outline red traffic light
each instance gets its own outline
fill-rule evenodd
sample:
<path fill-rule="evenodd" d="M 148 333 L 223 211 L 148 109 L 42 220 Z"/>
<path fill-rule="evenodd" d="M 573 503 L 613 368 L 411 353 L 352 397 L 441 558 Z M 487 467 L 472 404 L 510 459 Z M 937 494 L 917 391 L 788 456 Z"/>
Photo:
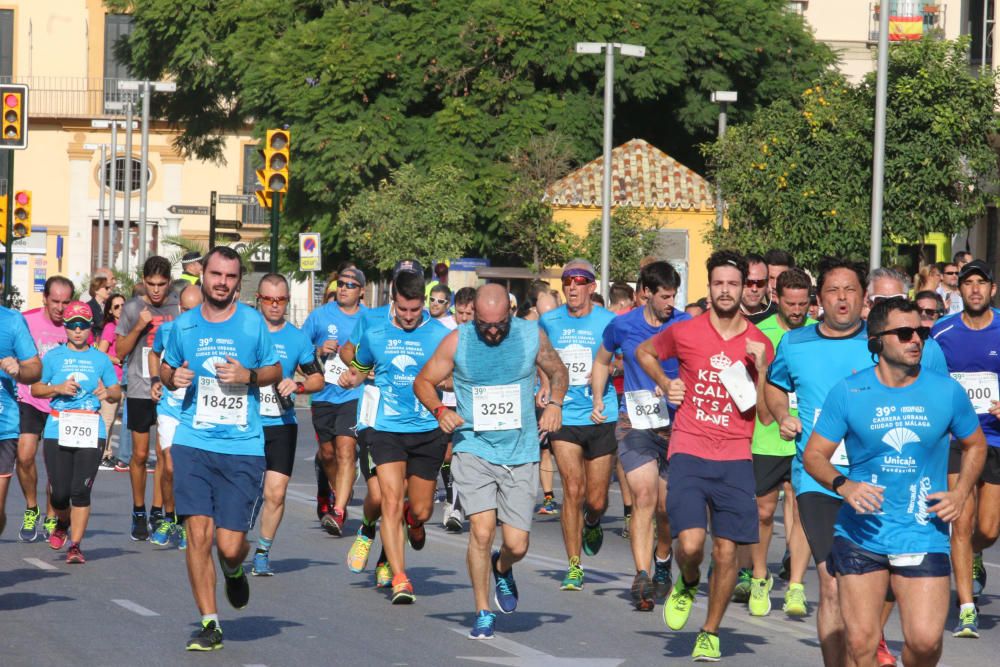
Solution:
<path fill-rule="evenodd" d="M 4 101 L 5 106 L 13 108 L 18 106 L 19 100 L 18 96 L 13 94 L 9 94 L 5 96 Z"/>
<path fill-rule="evenodd" d="M 15 203 L 22 205 L 29 203 L 29 197 L 27 193 L 23 191 L 15 193 Z"/>

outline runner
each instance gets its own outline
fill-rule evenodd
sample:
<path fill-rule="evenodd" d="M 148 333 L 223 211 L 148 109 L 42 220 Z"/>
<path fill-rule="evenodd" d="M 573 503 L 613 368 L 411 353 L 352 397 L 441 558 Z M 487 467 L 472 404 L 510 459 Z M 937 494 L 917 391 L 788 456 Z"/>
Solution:
<path fill-rule="evenodd" d="M 624 389 L 623 362 L 621 352 L 614 355 L 609 371 L 612 383 L 618 396 L 619 408 L 619 413 L 615 429 L 615 439 L 619 450 L 626 435 L 631 428 L 627 412 L 623 410 L 624 404 Z M 630 526 L 633 504 L 633 499 L 620 458 L 616 457 L 614 476 L 618 484 L 622 498 L 623 510 L 623 526 L 621 534 L 624 539 L 630 539 Z M 618 317 L 632 311 L 635 295 L 634 289 L 626 283 L 616 283 L 611 284 L 609 291 L 610 310 Z"/>
<path fill-rule="evenodd" d="M 795 267 L 795 262 L 793 256 L 789 253 L 780 249 L 771 249 L 764 254 L 763 258 L 768 270 L 768 297 L 772 302 L 776 302 L 778 298 L 777 289 L 777 280 L 780 275 L 789 269 Z"/>
<path fill-rule="evenodd" d="M 452 450 L 452 443 L 449 439 L 443 463 L 441 467 L 440 474 L 445 490 L 445 502 L 442 513 L 442 524 L 448 532 L 462 533 L 464 517 L 460 501 L 455 497 L 451 472 Z M 427 305 L 430 316 L 445 326 L 450 330 L 454 330 L 458 325 L 457 320 L 450 314 L 451 291 L 446 284 L 436 283 L 430 288 Z M 456 405 L 456 398 L 453 391 L 443 391 L 441 400 L 448 407 L 454 409 Z"/>
<path fill-rule="evenodd" d="M 293 394 L 310 394 L 324 389 L 324 374 L 322 366 L 317 362 L 314 347 L 304 333 L 285 320 L 289 299 L 289 286 L 286 278 L 279 274 L 267 274 L 261 278 L 258 286 L 257 299 L 282 366 L 283 379 L 274 387 L 262 389 L 260 406 L 265 440 L 266 471 L 264 482 L 264 502 L 261 518 L 260 533 L 253 559 L 252 576 L 273 576 L 274 572 L 270 564 L 270 551 L 284 512 L 285 497 L 294 466 L 298 429 Z M 304 382 L 294 381 L 297 369 L 305 378 Z"/>
<path fill-rule="evenodd" d="M 124 296 L 118 293 L 113 293 L 108 299 L 105 305 L 103 328 L 99 331 L 95 323 L 93 330 L 97 348 L 108 355 L 111 360 L 120 384 L 123 379 L 121 360 L 117 355 L 115 329 L 126 300 Z M 111 434 L 121 406 L 121 401 L 115 403 L 103 402 L 101 412 L 108 435 L 100 466 L 101 470 L 115 470 L 117 461 L 114 456 L 111 444 Z"/>
<path fill-rule="evenodd" d="M 33 339 L 24 318 L 19 312 L 0 306 L 0 535 L 2 535 L 6 524 L 5 503 L 17 458 L 18 440 L 20 434 L 16 382 L 28 384 L 36 382 L 41 377 L 41 364 Z"/>
<path fill-rule="evenodd" d="M 960 271 L 958 265 L 953 262 L 944 264 L 941 270 L 941 283 L 937 288 L 937 292 L 942 298 L 945 304 L 947 314 L 956 314 L 963 311 L 963 303 L 959 286 L 959 275 Z M 966 262 L 966 264 L 971 261 L 971 257 Z"/>
<path fill-rule="evenodd" d="M 769 267 L 762 256 L 754 254 L 750 254 L 745 257 L 749 267 L 745 285 L 742 295 L 741 310 L 750 322 L 756 324 L 776 313 L 776 305 L 769 295 Z"/>
<path fill-rule="evenodd" d="M 60 550 L 67 541 L 67 530 L 71 531 L 66 557 L 66 563 L 81 564 L 86 561 L 80 547 L 90 515 L 91 491 L 98 469 L 107 432 L 100 416 L 101 400 L 116 401 L 121 400 L 121 388 L 109 357 L 90 345 L 92 318 L 91 308 L 81 301 L 73 301 L 64 308 L 63 317 L 68 339 L 67 344 L 54 349 L 43 359 L 41 380 L 30 387 L 35 398 L 50 399 L 51 413 L 44 430 L 44 457 L 57 523 L 49 538 L 50 548 Z"/>
<path fill-rule="evenodd" d="M 561 521 L 564 542 L 569 563 L 568 571 L 561 585 L 561 590 L 576 591 L 583 589 L 584 571 L 581 564 L 581 552 L 589 556 L 596 556 L 603 544 L 603 530 L 600 523 L 608 505 L 608 492 L 617 446 L 614 434 L 617 417 L 617 396 L 610 382 L 604 389 L 602 419 L 598 424 L 591 420 L 594 403 L 589 384 L 594 357 L 600 346 L 604 330 L 615 317 L 613 313 L 594 304 L 590 298 L 596 288 L 594 267 L 587 260 L 573 259 L 563 268 L 562 281 L 566 303 L 540 317 L 540 325 L 569 371 L 569 388 L 564 402 L 561 428 L 549 436 L 563 488 L 564 497 Z"/>
<path fill-rule="evenodd" d="M 164 518 L 150 536 L 151 543 L 158 546 L 168 546 L 172 538 L 180 550 L 187 549 L 187 538 L 183 520 L 176 515 L 175 501 L 173 489 L 174 467 L 170 452 L 180 419 L 185 390 L 179 389 L 174 392 L 165 392 L 158 374 L 151 378 L 151 398 L 156 402 L 157 420 L 157 452 L 158 468 L 162 469 L 160 485 L 163 500 Z M 157 330 L 149 356 L 149 368 L 158 373 L 164 350 L 176 320 L 164 321 Z M 202 291 L 199 285 L 189 283 L 179 294 L 179 308 L 182 313 L 202 305 Z"/>
<path fill-rule="evenodd" d="M 38 475 L 35 460 L 39 443 L 50 409 L 50 400 L 33 397 L 29 383 L 19 382 L 18 392 L 20 429 L 17 451 L 17 477 L 27 504 L 18 538 L 22 542 L 34 542 L 37 538 L 37 525 L 40 519 L 40 513 L 37 504 L 37 487 Z M 38 351 L 39 360 L 44 360 L 46 353 L 68 341 L 63 319 L 63 310 L 72 300 L 75 285 L 63 276 L 53 276 L 46 280 L 43 290 L 43 307 L 24 312 L 24 318 Z M 55 528 L 56 518 L 49 498 L 43 527 L 46 539 Z"/>
<path fill-rule="evenodd" d="M 921 321 L 922 326 L 933 327 L 936 322 L 943 316 L 947 314 L 942 298 L 937 292 L 931 291 L 921 291 L 916 293 L 914 300 L 917 305 Z"/>
<path fill-rule="evenodd" d="M 361 395 L 360 389 L 346 389 L 338 385 L 338 379 L 346 367 L 338 355 L 341 344 L 346 342 L 367 309 L 360 302 L 366 282 L 364 272 L 354 267 L 347 267 L 339 272 L 336 284 L 336 300 L 313 311 L 306 319 L 302 331 L 312 342 L 323 365 L 325 386 L 314 395 L 312 403 L 312 418 L 319 446 L 319 459 L 327 480 L 332 484 L 334 492 L 334 506 L 328 507 L 326 494 L 318 494 L 320 523 L 328 533 L 338 537 L 342 535 L 347 515 L 346 507 L 351 497 L 352 487 L 356 474 L 356 427 L 357 402 Z"/>
<path fill-rule="evenodd" d="M 161 492 L 162 466 L 154 476 L 153 506 L 147 518 L 145 500 L 147 471 L 146 466 L 149 455 L 150 430 L 156 422 L 156 410 L 151 394 L 151 375 L 148 361 L 156 331 L 163 322 L 172 320 L 179 315 L 178 296 L 170 290 L 171 265 L 167 259 L 153 255 L 144 262 L 142 273 L 142 284 L 145 289 L 145 295 L 135 297 L 126 302 L 116 328 L 116 348 L 118 355 L 127 365 L 127 425 L 132 437 L 132 454 L 129 467 L 133 504 L 131 518 L 130 539 L 143 542 L 149 538 L 151 524 L 154 531 L 163 517 Z"/>
<path fill-rule="evenodd" d="M 641 270 L 638 283 L 645 296 L 646 305 L 614 319 L 604 332 L 602 343 L 597 354 L 591 379 L 591 391 L 594 398 L 591 419 L 598 423 L 603 421 L 603 395 L 614 353 L 620 350 L 624 361 L 623 401 L 620 406 L 619 421 L 629 420 L 631 427 L 618 445 L 618 456 L 632 496 L 630 531 L 631 548 L 636 572 L 631 589 L 633 605 L 640 611 L 652 611 L 657 600 L 664 600 L 672 587 L 672 556 L 670 526 L 666 510 L 667 488 L 667 447 L 674 408 L 662 395 L 656 384 L 637 363 L 635 351 L 639 345 L 669 327 L 692 318 L 673 307 L 681 277 L 669 262 L 659 261 L 647 265 Z M 678 365 L 676 359 L 667 359 L 660 366 L 671 381 L 678 377 Z M 654 561 L 650 568 L 651 553 Z M 654 546 L 654 522 L 656 530 Z"/>
<path fill-rule="evenodd" d="M 209 651 L 221 648 L 223 637 L 216 606 L 216 575 L 212 560 L 213 536 L 216 543 L 228 601 L 238 610 L 249 603 L 249 586 L 242 564 L 250 549 L 245 534 L 252 528 L 260 503 L 265 470 L 264 437 L 260 419 L 259 390 L 281 380 L 281 366 L 264 319 L 256 311 L 235 301 L 243 270 L 239 255 L 229 247 L 217 246 L 206 255 L 202 277 L 203 305 L 180 316 L 166 345 L 159 378 L 168 391 L 186 390 L 172 450 L 177 513 L 185 517 L 188 545 L 186 560 L 193 596 L 201 614 L 201 629 L 187 642 L 187 650 Z"/>
<path fill-rule="evenodd" d="M 374 463 L 381 491 L 382 541 L 392 572 L 392 604 L 408 604 L 415 601 L 413 586 L 406 574 L 404 548 L 400 524 L 405 520 L 410 545 L 415 550 L 423 549 L 426 538 L 424 523 L 431 517 L 436 480 L 445 453 L 447 438 L 431 414 L 417 403 L 413 393 L 413 380 L 441 341 L 448 333 L 448 328 L 427 316 L 423 308 L 425 294 L 422 274 L 402 270 L 393 282 L 391 308 L 387 317 L 367 318 L 355 349 L 351 368 L 339 378 L 341 386 L 360 386 L 372 370 L 375 374 L 374 386 L 367 389 L 359 420 L 370 426 L 371 431 L 366 437 L 366 443 Z"/>
<path fill-rule="evenodd" d="M 736 546 L 758 541 L 757 516 L 750 445 L 755 415 L 755 389 L 760 392 L 768 362 L 774 354 L 769 340 L 741 315 L 741 298 L 748 271 L 746 259 L 726 249 L 712 254 L 707 262 L 711 308 L 706 314 L 663 330 L 636 348 L 636 360 L 665 395 L 676 386 L 664 373 L 661 362 L 676 357 L 686 395 L 678 408 L 670 439 L 667 508 L 672 534 L 677 540 L 677 559 L 681 575 L 664 606 L 664 620 L 669 629 L 680 630 L 685 626 L 698 589 L 709 515 L 711 519 L 713 574 L 710 578 L 707 617 L 695 641 L 692 657 L 697 661 L 715 661 L 721 657 L 718 631 L 737 578 Z"/>
<path fill-rule="evenodd" d="M 489 603 L 489 573 L 494 574 L 494 600 L 501 613 L 510 614 L 517 608 L 518 591 L 511 568 L 527 554 L 535 494 L 538 486 L 538 432 L 559 429 L 562 402 L 568 383 L 567 370 L 537 323 L 510 317 L 505 289 L 499 285 L 484 285 L 477 293 L 474 324 L 465 324 L 445 338 L 413 383 L 416 396 L 436 417 L 442 431 L 455 434 L 453 468 L 456 486 L 468 514 L 471 527 L 467 559 L 477 612 L 470 639 L 493 639 L 495 618 Z M 549 377 L 552 396 L 536 426 L 533 401 L 536 367 Z M 436 387 L 453 375 L 458 404 L 456 412 L 442 403 Z M 492 550 L 498 519 L 502 524 L 502 542 L 500 550 Z"/>
<path fill-rule="evenodd" d="M 751 583 L 748 607 L 752 616 L 766 616 L 771 610 L 770 590 L 773 586 L 773 577 L 768 569 L 767 556 L 773 532 L 774 514 L 778 503 L 779 489 L 791 503 L 785 506 L 784 522 L 789 566 L 788 587 L 785 594 L 783 610 L 788 616 L 797 617 L 807 615 L 807 601 L 803 582 L 809 559 L 808 545 L 796 514 L 793 489 L 791 483 L 791 467 L 795 452 L 795 443 L 782 439 L 777 424 L 763 425 L 758 417 L 755 424 L 752 449 L 758 509 L 759 541 L 750 547 L 752 562 Z M 777 278 L 776 295 L 777 313 L 757 326 L 777 350 L 780 341 L 788 331 L 817 323 L 807 316 L 811 283 L 808 275 L 802 269 L 788 269 Z M 789 413 L 797 418 L 798 410 L 790 405 Z M 761 413 L 766 412 L 766 406 L 761 406 Z"/>
<path fill-rule="evenodd" d="M 963 387 L 972 400 L 987 442 L 985 467 L 975 481 L 974 487 L 960 516 L 951 526 L 951 549 L 960 621 L 952 634 L 957 637 L 977 638 L 979 634 L 977 600 L 986 583 L 986 570 L 983 563 L 982 551 L 995 543 L 1000 532 L 1000 397 L 997 380 L 1000 371 L 1000 321 L 991 307 L 991 301 L 996 292 L 996 285 L 989 267 L 983 261 L 975 260 L 964 265 L 959 280 L 959 289 L 964 311 L 959 315 L 942 319 L 932 330 L 933 339 L 941 345 L 951 374 Z M 948 488 L 959 488 L 964 453 L 957 442 L 953 442 L 948 467 Z"/>
<path fill-rule="evenodd" d="M 806 470 L 815 480 L 844 499 L 836 518 L 834 542 L 826 566 L 837 578 L 841 609 L 850 610 L 844 617 L 847 654 L 852 665 L 873 665 L 880 640 L 880 604 L 890 586 L 898 600 L 904 643 L 904 665 L 937 665 L 942 653 L 942 633 L 948 611 L 949 583 L 949 524 L 958 518 L 982 469 L 987 443 L 964 388 L 944 375 L 920 367 L 921 355 L 929 330 L 920 324 L 916 306 L 902 297 L 879 302 L 869 315 L 868 349 L 879 358 L 877 365 L 841 380 L 829 392 L 803 455 Z M 960 469 L 955 482 L 949 485 L 947 453 L 948 433 L 961 442 Z M 831 464 L 831 457 L 843 446 L 851 463 L 847 476 Z"/>

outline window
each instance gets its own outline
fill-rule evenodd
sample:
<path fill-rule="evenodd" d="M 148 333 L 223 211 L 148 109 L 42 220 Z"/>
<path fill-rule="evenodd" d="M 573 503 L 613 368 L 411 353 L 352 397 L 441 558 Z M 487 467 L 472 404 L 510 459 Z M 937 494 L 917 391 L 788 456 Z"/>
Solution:
<path fill-rule="evenodd" d="M 259 152 L 260 148 L 257 144 L 248 144 L 243 146 L 242 193 L 250 194 L 258 189 L 256 170 L 264 167 L 263 160 Z M 243 224 L 269 224 L 270 219 L 267 210 L 262 208 L 256 203 L 242 206 L 241 220 Z"/>
<path fill-rule="evenodd" d="M 117 88 L 117 81 L 130 79 L 131 77 L 127 64 L 119 60 L 115 53 L 115 49 L 120 39 L 131 33 L 133 25 L 133 19 L 132 15 L 108 14 L 105 18 L 104 67 L 104 96 L 105 102 L 120 101 L 121 95 Z M 107 109 L 108 112 L 119 111 L 115 109 Z"/>
<path fill-rule="evenodd" d="M 127 158 L 123 157 L 119 157 L 114 161 L 115 175 L 115 188 L 116 192 L 125 192 L 125 171 Z M 131 164 L 131 187 L 133 194 L 137 194 L 140 188 L 141 168 L 141 161 L 134 158 L 130 160 Z M 104 183 L 105 187 L 111 188 L 111 161 L 105 161 L 103 172 Z M 147 169 L 147 187 L 151 179 L 151 171 Z"/>
<path fill-rule="evenodd" d="M 970 50 L 970 63 L 976 65 L 983 65 L 983 47 L 984 35 L 986 40 L 985 59 L 985 64 L 989 65 L 992 63 L 995 19 L 994 14 L 994 2 L 987 0 L 971 0 L 968 6 L 968 17 L 971 41 Z M 984 13 L 986 17 L 984 31 Z"/>

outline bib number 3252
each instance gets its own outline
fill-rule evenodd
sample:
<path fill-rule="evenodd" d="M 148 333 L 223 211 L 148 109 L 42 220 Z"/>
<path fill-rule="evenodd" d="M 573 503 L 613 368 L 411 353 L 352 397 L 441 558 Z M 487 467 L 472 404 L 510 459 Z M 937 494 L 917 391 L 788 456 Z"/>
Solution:
<path fill-rule="evenodd" d="M 478 432 L 517 429 L 521 429 L 521 403 L 520 388 L 516 385 L 500 385 L 496 386 L 477 386 L 472 388 L 474 430 Z"/>
<path fill-rule="evenodd" d="M 247 386 L 242 384 L 233 384 L 221 383 L 214 377 L 203 376 L 198 378 L 198 392 L 196 412 L 195 418 L 200 422 L 211 424 L 245 426 L 247 422 Z"/>

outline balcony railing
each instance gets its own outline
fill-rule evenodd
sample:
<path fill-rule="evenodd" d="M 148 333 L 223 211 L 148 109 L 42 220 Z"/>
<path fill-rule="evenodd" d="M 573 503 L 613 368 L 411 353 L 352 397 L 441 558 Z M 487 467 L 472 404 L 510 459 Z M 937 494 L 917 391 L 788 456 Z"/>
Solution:
<path fill-rule="evenodd" d="M 889 12 L 889 41 L 893 42 L 914 40 L 933 35 L 939 38 L 943 36 L 943 30 L 946 20 L 946 7 L 942 4 L 920 0 L 887 0 L 883 2 L 870 2 L 868 29 L 868 43 L 873 44 L 878 43 L 880 28 L 880 13 L 885 6 Z"/>
<path fill-rule="evenodd" d="M 117 90 L 118 79 L 70 77 L 0 77 L 2 83 L 21 83 L 29 86 L 29 115 L 36 117 L 73 118 L 97 118 L 124 115 L 124 108 L 121 104 L 129 100 L 137 101 L 136 92 Z"/>

